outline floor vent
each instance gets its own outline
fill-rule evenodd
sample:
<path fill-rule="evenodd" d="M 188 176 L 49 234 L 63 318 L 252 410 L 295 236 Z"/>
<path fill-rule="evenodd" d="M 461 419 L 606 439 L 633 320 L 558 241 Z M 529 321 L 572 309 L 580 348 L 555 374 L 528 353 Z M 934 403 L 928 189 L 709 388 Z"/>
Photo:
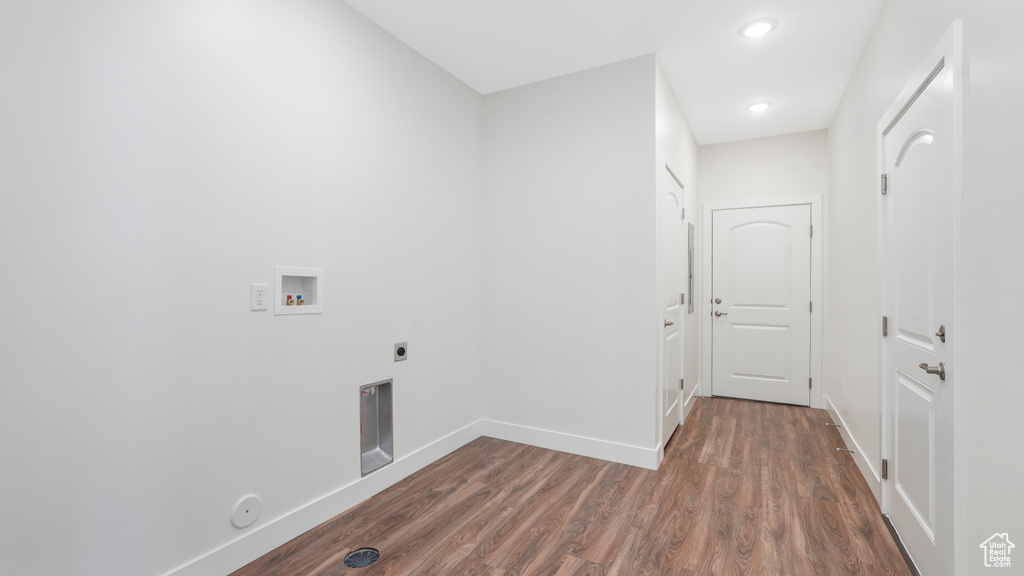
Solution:
<path fill-rule="evenodd" d="M 354 568 L 360 568 L 368 566 L 372 564 L 378 560 L 380 556 L 380 552 L 374 548 L 364 547 L 356 550 L 346 555 L 344 563 L 347 567 Z"/>

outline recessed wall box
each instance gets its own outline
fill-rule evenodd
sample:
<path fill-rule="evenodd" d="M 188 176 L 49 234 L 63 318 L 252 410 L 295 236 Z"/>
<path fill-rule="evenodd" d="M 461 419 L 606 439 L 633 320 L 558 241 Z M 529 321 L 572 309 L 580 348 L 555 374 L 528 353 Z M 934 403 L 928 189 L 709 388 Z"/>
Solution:
<path fill-rule="evenodd" d="M 323 287 L 322 275 L 324 271 L 320 268 L 305 268 L 278 266 L 276 270 L 275 315 L 314 314 L 322 313 Z"/>
<path fill-rule="evenodd" d="M 361 475 L 365 476 L 392 462 L 394 458 L 392 410 L 392 380 L 388 379 L 371 384 L 361 386 L 359 390 Z"/>

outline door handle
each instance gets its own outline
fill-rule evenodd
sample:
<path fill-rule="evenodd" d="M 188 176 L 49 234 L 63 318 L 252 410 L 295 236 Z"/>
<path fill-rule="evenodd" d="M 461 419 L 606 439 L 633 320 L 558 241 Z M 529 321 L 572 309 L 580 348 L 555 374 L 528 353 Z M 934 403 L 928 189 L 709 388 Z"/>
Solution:
<path fill-rule="evenodd" d="M 674 325 L 674 323 L 670 321 L 664 321 L 664 326 L 666 327 Z"/>
<path fill-rule="evenodd" d="M 946 378 L 945 367 L 944 362 L 939 362 L 938 367 L 931 367 L 926 363 L 922 363 L 918 366 L 929 374 L 938 375 L 943 382 Z"/>
<path fill-rule="evenodd" d="M 719 311 L 715 311 L 714 314 L 717 317 L 728 315 L 728 313 L 723 313 Z"/>

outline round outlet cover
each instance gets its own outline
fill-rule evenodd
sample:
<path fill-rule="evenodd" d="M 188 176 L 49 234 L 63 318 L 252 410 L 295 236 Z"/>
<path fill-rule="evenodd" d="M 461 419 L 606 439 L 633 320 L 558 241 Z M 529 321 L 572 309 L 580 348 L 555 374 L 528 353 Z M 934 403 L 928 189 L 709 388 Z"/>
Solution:
<path fill-rule="evenodd" d="M 242 498 L 236 505 L 232 514 L 231 521 L 233 526 L 240 529 L 248 527 L 256 520 L 260 513 L 261 509 L 261 502 L 258 496 L 251 494 Z"/>

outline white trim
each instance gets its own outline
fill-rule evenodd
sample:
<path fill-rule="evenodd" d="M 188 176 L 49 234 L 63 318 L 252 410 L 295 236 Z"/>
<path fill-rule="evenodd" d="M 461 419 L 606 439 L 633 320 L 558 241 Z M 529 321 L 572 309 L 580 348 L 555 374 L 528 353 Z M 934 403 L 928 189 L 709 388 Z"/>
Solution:
<path fill-rule="evenodd" d="M 686 398 L 683 404 L 681 422 L 685 421 L 685 419 L 689 414 L 693 407 L 697 398 L 700 397 L 700 390 L 701 386 L 699 383 L 694 388 L 689 397 Z"/>
<path fill-rule="evenodd" d="M 952 45 L 952 67 L 954 78 L 954 157 L 954 290 L 954 324 L 962 328 L 962 245 L 963 153 L 966 67 L 964 44 L 963 20 L 956 20 L 946 35 Z M 965 519 L 963 508 L 964 465 L 966 450 L 964 438 L 964 405 L 966 400 L 962 383 L 966 380 L 959 378 L 960 384 L 954 391 L 954 495 L 953 512 L 954 534 L 954 575 L 964 575 L 967 571 L 967 555 L 959 552 L 966 549 Z M 954 368 L 965 375 L 961 338 L 954 338 L 953 347 Z"/>
<path fill-rule="evenodd" d="M 481 421 L 477 421 L 399 459 L 392 464 L 366 477 L 357 479 L 335 491 L 268 522 L 257 521 L 257 527 L 245 531 L 237 538 L 167 573 L 166 576 L 207 576 L 211 574 L 229 574 L 281 545 L 358 504 L 481 436 Z"/>
<path fill-rule="evenodd" d="M 933 74 L 940 61 L 953 72 L 953 125 L 954 139 L 953 194 L 954 198 L 953 313 L 953 325 L 949 330 L 952 335 L 962 326 L 962 209 L 963 121 L 965 66 L 963 47 L 963 21 L 956 19 L 918 68 L 879 121 L 876 132 L 876 158 L 878 179 L 885 171 L 884 136 L 916 97 L 924 81 Z M 953 568 L 956 575 L 967 574 L 966 563 L 963 505 L 964 445 L 964 403 L 963 380 L 957 376 L 964 373 L 961 339 L 954 337 L 952 368 L 949 372 L 946 386 L 953 384 L 953 461 Z M 880 338 L 880 375 L 881 452 L 883 458 L 890 458 L 893 440 L 887 398 L 892 388 L 887 377 L 887 339 Z M 890 304 L 887 297 L 886 225 L 883 195 L 879 194 L 877 199 L 878 229 L 878 253 L 882 316 L 890 316 Z M 880 502 L 883 513 L 888 513 L 891 495 L 888 490 L 882 490 Z"/>
<path fill-rule="evenodd" d="M 205 576 L 211 574 L 229 574 L 272 550 L 375 495 L 479 437 L 484 436 L 656 470 L 658 462 L 658 447 L 646 448 L 489 420 L 479 420 L 407 455 L 366 477 L 358 479 L 320 498 L 267 522 L 259 521 L 237 538 L 214 549 L 165 574 L 165 576 Z"/>
<path fill-rule="evenodd" d="M 490 420 L 482 420 L 482 435 L 490 437 L 614 462 L 656 470 L 658 466 L 658 446 L 646 448 L 525 426 Z"/>
<path fill-rule="evenodd" d="M 858 468 L 875 497 L 878 503 L 881 498 L 881 481 L 880 474 L 865 457 L 863 449 L 847 426 L 845 421 L 827 395 L 824 395 L 824 406 L 834 423 L 839 424 L 839 431 L 848 448 L 854 451 L 853 457 Z"/>
<path fill-rule="evenodd" d="M 811 326 L 810 375 L 814 383 L 810 395 L 810 407 L 822 409 L 823 387 L 822 366 L 824 302 L 823 295 L 824 230 L 822 214 L 822 196 L 817 194 L 786 197 L 705 203 L 703 208 L 701 256 L 702 297 L 695 310 L 700 314 L 702 347 L 701 352 L 702 384 L 707 384 L 706 395 L 713 395 L 712 374 L 712 326 L 708 302 L 712 294 L 712 215 L 714 210 L 784 206 L 791 205 L 811 205 L 811 223 L 814 229 L 814 234 L 811 239 L 811 299 L 815 304 L 814 311 L 811 315 Z"/>

